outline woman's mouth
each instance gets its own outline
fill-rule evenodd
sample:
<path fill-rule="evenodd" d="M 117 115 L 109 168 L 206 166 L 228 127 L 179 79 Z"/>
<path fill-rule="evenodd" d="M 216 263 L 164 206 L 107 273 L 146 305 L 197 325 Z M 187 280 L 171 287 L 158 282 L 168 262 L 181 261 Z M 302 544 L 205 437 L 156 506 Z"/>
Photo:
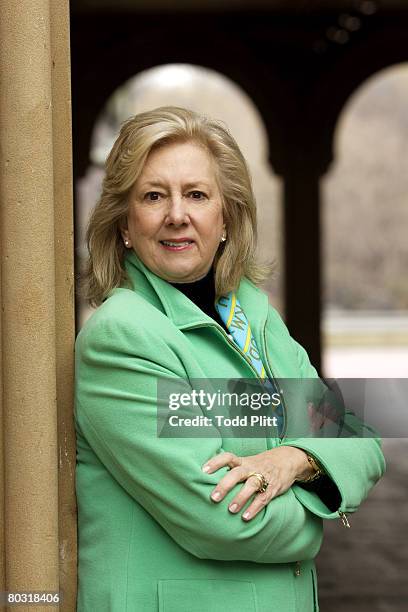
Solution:
<path fill-rule="evenodd" d="M 192 247 L 194 243 L 194 241 L 187 240 L 185 241 L 179 241 L 161 240 L 160 242 L 162 245 L 166 250 L 175 251 L 182 251 Z"/>

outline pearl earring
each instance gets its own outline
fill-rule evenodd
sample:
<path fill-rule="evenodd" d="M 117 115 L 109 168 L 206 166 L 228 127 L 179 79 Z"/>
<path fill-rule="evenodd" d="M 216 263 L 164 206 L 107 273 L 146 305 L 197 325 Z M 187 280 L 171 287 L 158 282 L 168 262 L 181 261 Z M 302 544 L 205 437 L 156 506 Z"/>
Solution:
<path fill-rule="evenodd" d="M 226 237 L 224 234 L 221 238 L 221 242 L 225 242 L 226 241 Z"/>
<path fill-rule="evenodd" d="M 127 240 L 123 241 L 125 242 L 125 246 L 128 247 L 129 245 L 129 241 Z"/>

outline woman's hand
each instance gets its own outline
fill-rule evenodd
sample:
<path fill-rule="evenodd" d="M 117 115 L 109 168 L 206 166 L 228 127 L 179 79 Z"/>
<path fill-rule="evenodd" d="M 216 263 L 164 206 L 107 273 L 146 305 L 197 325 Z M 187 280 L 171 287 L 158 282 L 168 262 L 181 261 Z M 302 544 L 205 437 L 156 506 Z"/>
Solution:
<path fill-rule="evenodd" d="M 225 496 L 237 483 L 246 481 L 239 492 L 230 503 L 229 508 L 230 513 L 238 513 L 245 505 L 252 496 L 256 495 L 252 502 L 241 517 L 248 522 L 275 497 L 286 492 L 297 478 L 305 479 L 314 471 L 310 465 L 305 452 L 301 449 L 289 446 L 281 446 L 255 455 L 242 457 L 229 452 L 222 453 L 210 459 L 202 468 L 206 473 L 212 473 L 225 466 L 229 466 L 230 470 L 219 482 L 211 494 L 212 501 L 220 502 Z M 257 493 L 259 486 L 259 479 L 249 475 L 254 472 L 262 474 L 269 483 L 266 491 Z"/>

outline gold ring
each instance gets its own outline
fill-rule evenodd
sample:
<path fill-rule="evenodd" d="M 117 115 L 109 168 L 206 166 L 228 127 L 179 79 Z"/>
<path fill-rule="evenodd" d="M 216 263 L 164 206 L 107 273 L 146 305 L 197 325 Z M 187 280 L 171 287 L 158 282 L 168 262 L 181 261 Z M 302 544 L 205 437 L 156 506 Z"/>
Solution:
<path fill-rule="evenodd" d="M 266 479 L 263 474 L 254 472 L 251 472 L 247 478 L 248 480 L 251 476 L 255 476 L 258 480 L 259 484 L 259 489 L 258 487 L 257 492 L 265 492 L 269 484 L 269 483 Z"/>

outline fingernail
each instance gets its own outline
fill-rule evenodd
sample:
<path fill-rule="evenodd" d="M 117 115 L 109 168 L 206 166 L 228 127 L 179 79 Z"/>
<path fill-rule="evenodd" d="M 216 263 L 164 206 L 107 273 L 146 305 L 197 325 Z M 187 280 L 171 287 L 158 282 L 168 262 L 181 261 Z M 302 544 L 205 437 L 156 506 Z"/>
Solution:
<path fill-rule="evenodd" d="M 205 465 L 202 467 L 202 471 L 206 473 L 209 472 L 210 468 L 211 469 L 209 465 Z"/>
<path fill-rule="evenodd" d="M 229 505 L 229 510 L 232 512 L 236 512 L 236 511 L 238 508 L 238 504 L 234 503 L 230 506 Z"/>
<path fill-rule="evenodd" d="M 220 499 L 221 495 L 219 491 L 213 492 L 211 496 L 214 501 L 218 501 Z"/>
<path fill-rule="evenodd" d="M 250 513 L 247 511 L 242 515 L 245 520 L 248 520 L 250 517 Z"/>

